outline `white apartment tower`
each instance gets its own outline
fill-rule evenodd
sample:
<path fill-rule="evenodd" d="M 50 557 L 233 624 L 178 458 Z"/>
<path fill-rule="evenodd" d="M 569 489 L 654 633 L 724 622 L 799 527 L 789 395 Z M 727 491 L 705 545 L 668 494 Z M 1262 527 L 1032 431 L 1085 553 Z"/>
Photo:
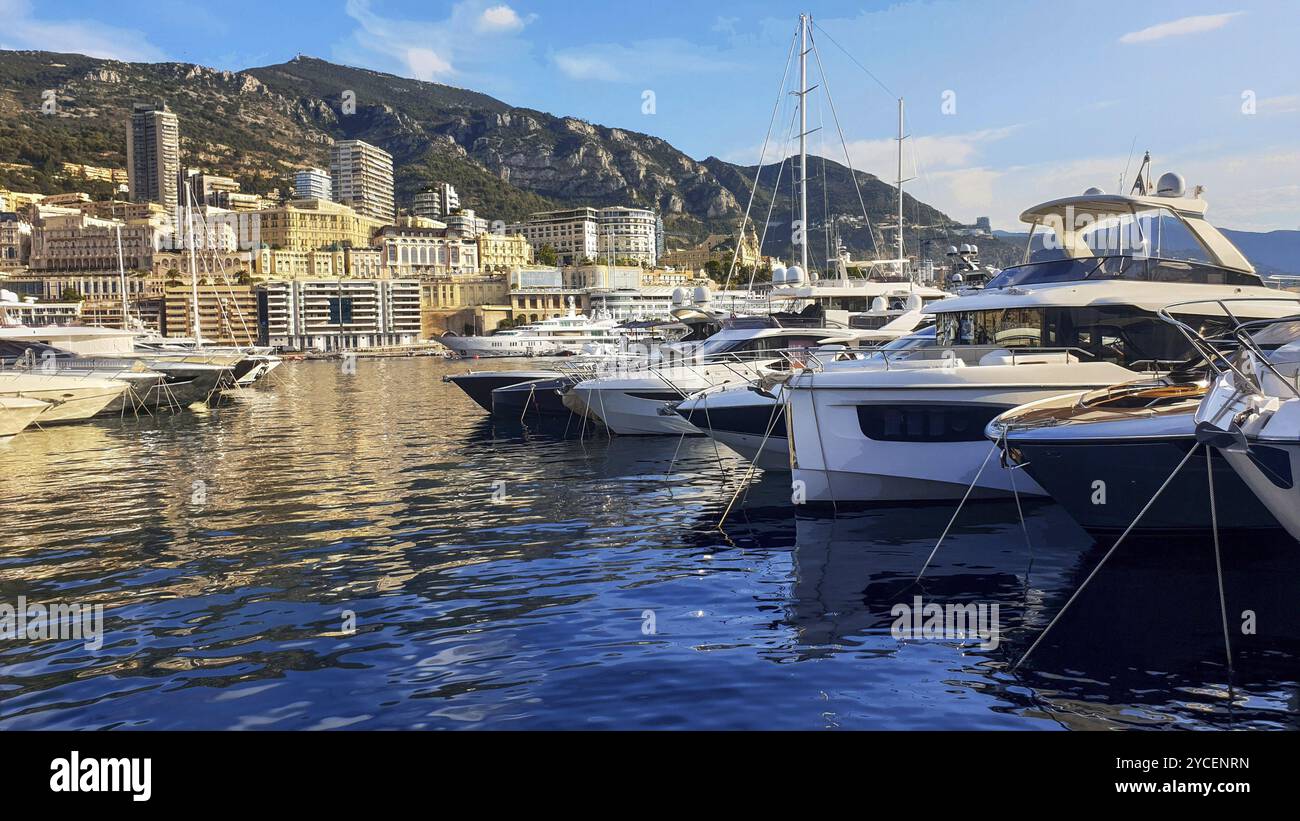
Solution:
<path fill-rule="evenodd" d="M 439 219 L 456 211 L 460 208 L 459 196 L 455 188 L 450 183 L 438 183 L 431 188 L 416 194 L 413 204 L 413 213 L 417 216 Z"/>
<path fill-rule="evenodd" d="M 162 204 L 172 213 L 179 203 L 180 162 L 178 118 L 164 103 L 135 103 L 127 129 L 127 158 L 130 199 L 134 202 L 154 202 Z"/>
<path fill-rule="evenodd" d="M 295 198 L 300 199 L 310 199 L 333 200 L 332 180 L 330 174 L 322 169 L 313 167 L 297 171 L 295 175 Z"/>
<path fill-rule="evenodd" d="M 392 155 L 361 140 L 346 140 L 334 143 L 330 152 L 330 170 L 335 201 L 352 207 L 357 213 L 391 224 L 395 221 Z"/>

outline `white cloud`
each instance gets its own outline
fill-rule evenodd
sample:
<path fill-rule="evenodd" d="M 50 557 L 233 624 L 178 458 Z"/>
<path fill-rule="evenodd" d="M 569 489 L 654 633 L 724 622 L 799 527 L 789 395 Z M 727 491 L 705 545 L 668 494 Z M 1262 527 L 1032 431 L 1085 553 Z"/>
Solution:
<path fill-rule="evenodd" d="M 1221 28 L 1243 12 L 1230 12 L 1218 14 L 1190 16 L 1162 23 L 1122 35 L 1119 39 L 1119 43 L 1128 44 L 1151 42 L 1171 37 L 1207 32 Z"/>
<path fill-rule="evenodd" d="M 166 59 L 165 53 L 148 41 L 147 36 L 139 31 L 114 27 L 97 21 L 82 19 L 51 20 L 34 18 L 31 3 L 26 0 L 0 0 L 0 18 L 3 22 L 6 47 L 83 54 L 93 57 L 129 61 L 158 61 Z"/>
<path fill-rule="evenodd" d="M 478 27 L 480 31 L 503 31 L 514 32 L 523 29 L 527 23 L 532 21 L 536 16 L 530 15 L 527 20 L 520 17 L 515 10 L 506 5 L 498 5 L 484 9 L 479 18 Z"/>
<path fill-rule="evenodd" d="M 428 81 L 432 81 L 452 73 L 452 65 L 429 48 L 409 48 L 406 53 L 406 63 L 412 75 L 417 79 Z"/>
<path fill-rule="evenodd" d="M 491 85 L 490 76 L 505 56 L 516 56 L 528 50 L 517 37 L 535 17 L 522 17 L 509 6 L 484 0 L 464 0 L 452 6 L 449 16 L 440 20 L 411 20 L 385 17 L 373 11 L 370 0 L 346 0 L 345 11 L 359 26 L 359 30 L 333 50 L 337 58 L 424 80 L 446 81 L 454 77 L 465 83 Z"/>
<path fill-rule="evenodd" d="M 551 59 L 556 68 L 571 79 L 642 83 L 666 76 L 684 76 L 742 70 L 746 66 L 708 51 L 699 45 L 682 39 L 669 38 L 665 39 L 645 40 L 624 44 L 609 43 L 585 45 L 579 48 L 562 49 L 553 53 Z"/>

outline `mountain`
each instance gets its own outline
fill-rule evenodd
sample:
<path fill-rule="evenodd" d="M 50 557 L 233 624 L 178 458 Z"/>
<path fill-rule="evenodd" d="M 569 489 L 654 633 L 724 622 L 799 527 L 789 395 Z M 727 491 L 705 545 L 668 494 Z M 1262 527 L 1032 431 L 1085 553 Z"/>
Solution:
<path fill-rule="evenodd" d="M 1279 230 L 1263 233 L 1224 229 L 1223 233 L 1236 244 L 1261 273 L 1300 275 L 1300 230 Z"/>
<path fill-rule="evenodd" d="M 699 163 L 656 136 L 514 106 L 476 92 L 298 56 L 285 63 L 232 73 L 185 63 L 133 63 L 38 51 L 0 51 L 0 186 L 42 191 L 85 190 L 106 195 L 109 185 L 63 174 L 63 163 L 125 168 L 125 118 L 134 102 L 163 99 L 181 118 L 182 164 L 236 177 L 247 191 L 289 191 L 293 171 L 305 165 L 325 165 L 330 141 L 357 137 L 393 153 L 399 208 L 432 181 L 448 181 L 457 187 L 464 205 L 491 219 L 516 220 L 533 211 L 566 206 L 628 204 L 658 209 L 663 215 L 670 247 L 694 242 L 709 233 L 734 233 L 748 201 L 756 167 L 737 166 L 712 156 Z M 834 216 L 840 238 L 859 257 L 874 247 L 847 167 L 815 157 L 809 163 L 810 252 L 815 260 L 824 256 L 826 215 Z M 762 230 L 779 179 L 780 188 L 765 244 L 766 252 L 789 255 L 793 202 L 788 195 L 792 164 L 788 161 L 763 167 L 751 214 Z M 893 187 L 860 170 L 855 177 L 873 227 L 891 219 L 895 208 Z M 923 223 L 922 236 L 942 237 L 951 219 L 909 196 L 905 200 L 906 221 Z M 53 90 L 57 113 L 41 114 L 42 94 Z M 913 228 L 907 240 L 914 249 L 917 236 Z"/>

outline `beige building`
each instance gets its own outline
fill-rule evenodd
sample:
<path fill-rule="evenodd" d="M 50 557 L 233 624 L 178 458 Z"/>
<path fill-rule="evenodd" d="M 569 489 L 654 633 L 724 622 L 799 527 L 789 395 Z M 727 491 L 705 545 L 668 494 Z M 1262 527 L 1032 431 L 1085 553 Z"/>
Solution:
<path fill-rule="evenodd" d="M 334 143 L 330 151 L 330 173 L 335 201 L 353 207 L 358 214 L 378 220 L 385 224 L 391 224 L 395 217 L 392 155 L 362 140 L 345 140 Z"/>
<path fill-rule="evenodd" d="M 16 214 L 8 212 L 0 212 L 0 270 L 13 270 L 27 265 L 31 250 L 32 226 Z"/>
<path fill-rule="evenodd" d="M 252 286 L 218 283 L 198 285 L 199 327 L 203 341 L 217 344 L 236 345 L 255 345 L 258 339 L 258 317 L 257 298 Z M 192 304 L 193 300 L 191 286 L 167 286 L 164 296 L 164 308 L 165 336 L 195 338 Z"/>
<path fill-rule="evenodd" d="M 94 271 L 117 270 L 119 266 L 118 235 L 120 230 L 122 263 L 129 270 L 152 270 L 152 257 L 169 242 L 169 229 L 152 223 L 122 223 L 75 212 L 75 214 L 47 214 L 33 230 L 30 265 L 33 270 L 48 271 Z"/>
<path fill-rule="evenodd" d="M 470 274 L 479 272 L 478 244 L 447 229 L 394 226 L 384 226 L 375 236 L 373 244 L 383 250 L 384 263 L 394 277 L 432 278 L 460 274 Z"/>
<path fill-rule="evenodd" d="M 256 212 L 254 223 L 255 234 L 241 236 L 241 247 L 246 247 L 249 242 L 278 250 L 310 251 L 334 246 L 371 247 L 372 236 L 384 223 L 379 220 L 360 214 L 349 206 L 325 200 L 308 200 L 294 200 L 280 207 Z"/>
<path fill-rule="evenodd" d="M 669 251 L 658 261 L 662 265 L 685 270 L 700 271 L 711 261 L 730 266 L 735 259 L 737 266 L 758 266 L 762 267 L 768 263 L 767 258 L 761 256 L 757 237 L 751 228 L 746 233 L 741 243 L 738 257 L 736 252 L 735 237 L 731 235 L 709 235 L 705 241 L 694 247 Z"/>
<path fill-rule="evenodd" d="M 116 185 L 128 183 L 128 174 L 126 170 L 122 169 L 102 167 L 64 162 L 62 166 L 63 173 L 67 177 L 75 179 L 82 179 L 99 182 L 108 182 Z"/>
<path fill-rule="evenodd" d="M 522 234 L 501 234 L 485 233 L 477 237 L 479 266 L 480 270 L 505 272 L 517 267 L 532 265 L 534 257 L 532 247 Z"/>
<path fill-rule="evenodd" d="M 44 195 L 30 192 L 18 192 L 0 189 L 0 211 L 17 212 L 26 210 L 39 203 L 44 199 Z"/>
<path fill-rule="evenodd" d="M 421 327 L 424 338 L 432 338 L 449 331 L 461 334 L 481 334 L 493 330 L 500 321 L 510 315 L 508 282 L 504 276 L 467 275 L 447 277 L 421 283 Z"/>

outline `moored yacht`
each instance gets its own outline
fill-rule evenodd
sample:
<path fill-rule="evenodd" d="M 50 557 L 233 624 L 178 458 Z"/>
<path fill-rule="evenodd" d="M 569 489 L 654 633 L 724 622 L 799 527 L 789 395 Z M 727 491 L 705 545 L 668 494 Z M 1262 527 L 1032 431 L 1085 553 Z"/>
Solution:
<path fill-rule="evenodd" d="M 1222 458 L 1295 539 L 1300 540 L 1300 491 L 1295 478 L 1300 474 L 1300 298 L 1285 298 L 1275 301 L 1289 312 L 1287 318 L 1262 321 L 1239 321 L 1252 303 L 1229 299 L 1219 304 L 1234 315 L 1234 329 L 1219 338 L 1230 337 L 1239 343 L 1237 351 L 1221 357 L 1207 356 L 1216 378 L 1195 413 L 1197 438 Z M 1170 314 L 1172 320 L 1202 347 L 1218 350 L 1218 340 Z M 1219 509 L 1230 508 L 1234 501 L 1221 499 L 1221 485 L 1214 486 Z"/>
<path fill-rule="evenodd" d="M 1272 294 L 1237 248 L 1204 219 L 1205 201 L 1184 196 L 1181 178 L 1169 173 L 1161 178 L 1156 194 L 1108 195 L 1096 190 L 1034 206 L 1021 215 L 1032 227 L 1024 263 L 1001 271 L 982 291 L 930 304 L 926 310 L 936 316 L 938 347 L 879 368 L 856 370 L 808 369 L 793 375 L 786 385 L 793 479 L 809 501 L 940 500 L 1022 493 L 1041 495 L 1045 491 L 1022 471 L 1015 475 L 992 458 L 983 430 L 993 418 L 1017 406 L 1062 394 L 1106 387 L 1167 372 L 1194 353 L 1185 339 L 1156 315 L 1166 305 L 1195 298 L 1264 296 Z M 1223 320 L 1223 311 L 1210 307 L 1186 320 L 1200 326 Z"/>
<path fill-rule="evenodd" d="M 51 403 L 42 400 L 16 396 L 6 396 L 0 395 L 0 441 L 6 440 L 20 432 L 33 422 L 46 410 L 52 407 Z"/>
<path fill-rule="evenodd" d="M 725 321 L 723 328 L 683 357 L 669 356 L 650 367 L 635 368 L 579 382 L 566 393 L 573 398 L 566 404 L 577 412 L 592 412 L 613 432 L 626 435 L 700 434 L 701 430 L 677 414 L 671 405 L 703 389 L 723 385 L 745 385 L 771 371 L 787 368 L 787 359 L 803 351 L 855 337 L 851 329 L 823 327 L 820 323 L 773 317 L 739 317 Z"/>
<path fill-rule="evenodd" d="M 497 331 L 487 336 L 461 336 L 449 334 L 438 337 L 438 341 L 462 357 L 550 356 L 579 354 L 592 345 L 618 345 L 626 340 L 626 333 L 615 320 L 575 314 L 572 303 L 566 316 L 549 318 L 523 326 Z"/>
<path fill-rule="evenodd" d="M 16 397 L 41 400 L 51 404 L 40 416 L 40 424 L 44 425 L 87 420 L 102 412 L 130 388 L 126 382 L 87 376 L 68 376 L 52 374 L 6 371 L 0 373 L 0 397 Z"/>

